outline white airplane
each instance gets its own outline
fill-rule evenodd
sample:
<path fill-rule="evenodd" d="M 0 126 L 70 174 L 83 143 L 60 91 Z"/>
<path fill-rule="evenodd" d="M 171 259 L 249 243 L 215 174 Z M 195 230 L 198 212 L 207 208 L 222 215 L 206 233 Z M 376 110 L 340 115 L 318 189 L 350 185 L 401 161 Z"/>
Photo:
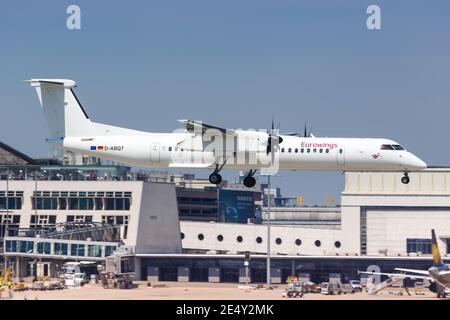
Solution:
<path fill-rule="evenodd" d="M 75 81 L 60 79 L 33 79 L 26 81 L 35 87 L 52 136 L 47 141 L 60 142 L 63 148 L 76 152 L 136 166 L 154 168 L 208 168 L 212 170 L 209 180 L 214 184 L 220 184 L 222 180 L 220 172 L 223 168 L 249 170 L 244 182 L 245 187 L 253 187 L 256 182 L 253 176 L 257 170 L 268 169 L 326 171 L 387 171 L 404 172 L 400 182 L 405 184 L 409 183 L 408 172 L 427 168 L 426 163 L 392 140 L 367 138 L 322 138 L 310 136 L 302 137 L 290 134 L 279 135 L 276 130 L 266 131 L 235 130 L 217 127 L 190 120 L 178 120 L 185 126 L 184 130 L 179 130 L 172 133 L 151 133 L 98 123 L 91 121 L 74 93 Z"/>

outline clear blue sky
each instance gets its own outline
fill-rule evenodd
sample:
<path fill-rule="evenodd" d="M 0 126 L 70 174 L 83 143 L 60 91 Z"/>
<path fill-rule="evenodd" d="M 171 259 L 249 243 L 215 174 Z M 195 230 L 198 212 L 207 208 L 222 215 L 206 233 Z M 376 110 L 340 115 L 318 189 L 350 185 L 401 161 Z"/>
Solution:
<path fill-rule="evenodd" d="M 179 126 L 175 119 L 191 118 L 231 128 L 267 128 L 273 114 L 284 132 L 302 130 L 305 121 L 312 125 L 315 136 L 364 137 L 384 137 L 396 140 L 431 165 L 450 164 L 448 147 L 450 110 L 450 3 L 446 1 L 279 1 L 210 1 L 56 1 L 12 1 L 2 0 L 0 6 L 0 90 L 2 117 L 0 139 L 27 154 L 38 157 L 48 156 L 49 149 L 45 142 L 48 131 L 34 91 L 20 80 L 35 77 L 69 78 L 78 81 L 77 93 L 91 118 L 97 121 L 149 131 L 171 131 Z M 307 204 L 322 203 L 326 194 L 338 197 L 343 185 L 343 176 L 339 173 L 283 173 L 273 181 L 282 187 L 286 195 L 303 195 Z M 70 32 L 66 27 L 66 6 L 77 3 L 82 9 L 82 30 Z M 382 14 L 382 30 L 371 31 L 366 28 L 366 9 L 369 4 L 379 4 Z M 232 180 L 238 173 L 229 171 L 224 177 Z M 202 170 L 198 175 L 205 177 L 209 174 Z"/>

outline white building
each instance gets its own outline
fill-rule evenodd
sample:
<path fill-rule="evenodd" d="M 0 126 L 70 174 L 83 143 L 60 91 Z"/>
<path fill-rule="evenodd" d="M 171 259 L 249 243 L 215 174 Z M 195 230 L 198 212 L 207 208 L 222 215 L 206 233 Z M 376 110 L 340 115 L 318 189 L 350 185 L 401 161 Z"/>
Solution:
<path fill-rule="evenodd" d="M 10 230 L 20 228 L 32 228 L 36 222 L 41 227 L 73 221 L 86 221 L 111 223 L 123 225 L 125 244 L 134 248 L 136 263 L 136 276 L 142 279 L 192 281 L 240 281 L 245 273 L 243 252 L 252 252 L 250 271 L 252 281 L 265 282 L 265 254 L 267 250 L 267 227 L 263 224 L 236 224 L 208 222 L 179 221 L 174 183 L 151 183 L 135 181 L 39 181 L 21 180 L 9 181 L 1 180 L 0 185 L 0 223 L 4 228 L 6 220 Z M 273 224 L 271 230 L 272 278 L 282 283 L 288 275 L 295 273 L 308 274 L 315 282 L 327 281 L 329 274 L 339 273 L 345 278 L 356 278 L 358 270 L 363 270 L 374 263 L 389 272 L 399 267 L 426 269 L 430 264 L 430 229 L 435 228 L 442 254 L 448 256 L 450 232 L 450 168 L 437 168 L 410 173 L 411 181 L 409 185 L 400 184 L 401 173 L 346 173 L 340 214 L 336 209 L 307 211 L 287 208 L 275 209 L 280 217 L 305 216 L 336 222 L 331 229 L 327 224 L 302 225 L 298 224 Z M 6 192 L 9 200 L 6 208 Z"/>
<path fill-rule="evenodd" d="M 174 185 L 161 183 L 149 183 L 138 181 L 79 181 L 15 180 L 9 181 L 1 180 L 0 185 L 0 222 L 4 233 L 7 225 L 10 235 L 14 235 L 16 229 L 43 228 L 50 227 L 60 223 L 73 222 L 96 222 L 123 225 L 123 240 L 126 245 L 135 247 L 135 252 L 148 253 L 181 253 L 180 232 L 175 190 Z M 6 191 L 8 195 L 8 208 L 5 201 Z"/>
<path fill-rule="evenodd" d="M 368 173 L 350 172 L 345 174 L 345 188 L 342 194 L 341 225 L 331 230 L 325 226 L 308 227 L 293 225 L 272 225 L 271 242 L 272 253 L 306 255 L 386 255 L 391 256 L 425 254 L 431 254 L 431 228 L 435 229 L 440 239 L 439 247 L 444 254 L 449 252 L 450 224 L 450 169 L 443 168 L 439 169 L 430 169 L 420 172 L 410 173 L 411 183 L 407 185 L 400 183 L 401 173 Z M 240 252 L 248 251 L 258 253 L 265 253 L 267 249 L 267 227 L 263 225 L 246 225 L 181 221 L 183 249 Z M 287 215 L 288 208 L 283 208 L 283 214 Z M 337 212 L 329 212 L 335 216 Z"/>

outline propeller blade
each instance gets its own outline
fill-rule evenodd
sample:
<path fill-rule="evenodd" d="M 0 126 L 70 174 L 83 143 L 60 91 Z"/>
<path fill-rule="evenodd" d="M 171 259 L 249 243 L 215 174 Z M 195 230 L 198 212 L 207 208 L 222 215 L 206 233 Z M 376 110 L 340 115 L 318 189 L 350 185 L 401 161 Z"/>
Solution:
<path fill-rule="evenodd" d="M 268 136 L 267 148 L 266 149 L 266 154 L 268 154 L 272 151 L 273 139 L 277 138 L 278 140 L 278 144 L 282 142 L 283 140 L 283 138 L 275 134 L 275 128 L 274 121 L 274 117 L 272 116 L 271 130 Z M 280 125 L 278 122 L 278 126 L 277 131 L 279 131 L 279 127 Z"/>

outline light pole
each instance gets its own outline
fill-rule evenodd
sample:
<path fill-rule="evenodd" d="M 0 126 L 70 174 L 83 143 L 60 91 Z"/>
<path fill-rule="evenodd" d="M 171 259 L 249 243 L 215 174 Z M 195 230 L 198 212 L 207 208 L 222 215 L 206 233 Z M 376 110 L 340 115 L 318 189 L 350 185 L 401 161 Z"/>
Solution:
<path fill-rule="evenodd" d="M 5 204 L 6 214 L 2 216 L 0 228 L 1 235 L 0 233 L 2 243 L 3 251 L 3 258 L 4 280 L 6 280 L 6 277 L 8 265 L 8 261 L 6 253 L 5 239 L 8 235 L 9 210 L 8 196 L 9 190 L 9 170 L 7 167 L 6 172 L 6 183 L 5 200 Z M 4 230 L 3 228 L 3 223 L 5 226 Z"/>
<path fill-rule="evenodd" d="M 37 235 L 37 226 L 38 220 L 37 195 L 38 197 L 37 188 L 37 171 L 36 169 L 34 176 L 35 187 L 34 190 L 34 207 L 35 215 L 34 232 L 34 236 L 36 239 Z M 34 281 L 37 281 L 37 260 L 35 257 L 34 262 Z"/>
<path fill-rule="evenodd" d="M 266 275 L 267 273 L 267 288 L 270 289 L 271 287 L 271 269 L 270 258 L 271 252 L 270 239 L 270 231 L 271 223 L 270 219 L 271 211 L 270 213 L 271 207 L 271 200 L 270 179 L 270 175 L 271 174 L 267 175 L 268 180 L 267 191 L 267 202 L 268 200 L 267 207 L 267 263 L 266 261 L 267 270 Z"/>

